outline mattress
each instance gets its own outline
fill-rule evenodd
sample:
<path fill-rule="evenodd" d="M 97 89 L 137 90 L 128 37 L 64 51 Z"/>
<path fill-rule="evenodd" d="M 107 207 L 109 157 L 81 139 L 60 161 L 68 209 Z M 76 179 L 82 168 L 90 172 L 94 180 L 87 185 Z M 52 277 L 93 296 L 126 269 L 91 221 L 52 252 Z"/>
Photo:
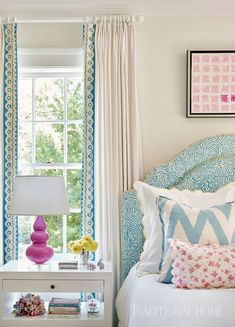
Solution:
<path fill-rule="evenodd" d="M 140 277 L 136 277 L 136 270 L 134 265 L 123 284 L 116 299 L 116 308 L 120 327 L 173 327 L 235 327 L 235 289 L 189 290 L 177 289 L 171 284 L 164 284 L 158 283 L 158 274 L 152 274 Z"/>

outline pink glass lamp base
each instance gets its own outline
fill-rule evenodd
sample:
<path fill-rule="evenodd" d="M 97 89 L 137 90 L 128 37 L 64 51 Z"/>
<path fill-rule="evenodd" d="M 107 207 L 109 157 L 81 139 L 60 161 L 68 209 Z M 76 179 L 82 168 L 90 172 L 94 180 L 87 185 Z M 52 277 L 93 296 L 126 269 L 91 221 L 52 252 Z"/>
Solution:
<path fill-rule="evenodd" d="M 32 244 L 26 249 L 26 254 L 27 258 L 37 264 L 42 264 L 46 262 L 52 258 L 54 254 L 54 250 L 51 247 L 47 246 L 47 241 L 49 240 L 49 236 L 47 232 L 46 233 L 46 228 L 47 226 L 43 216 L 37 216 L 37 217 L 33 226 L 34 230 L 34 231 L 31 235 Z"/>

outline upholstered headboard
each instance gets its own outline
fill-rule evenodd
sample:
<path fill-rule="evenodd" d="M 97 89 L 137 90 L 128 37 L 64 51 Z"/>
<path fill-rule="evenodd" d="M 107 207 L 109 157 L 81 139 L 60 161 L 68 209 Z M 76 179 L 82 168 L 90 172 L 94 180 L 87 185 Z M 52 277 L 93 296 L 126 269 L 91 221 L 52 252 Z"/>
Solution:
<path fill-rule="evenodd" d="M 191 145 L 168 163 L 153 167 L 145 182 L 150 185 L 162 188 L 170 188 L 174 187 L 180 189 L 187 189 L 194 190 L 199 189 L 205 192 L 214 192 L 224 185 L 235 179 L 235 133 L 228 135 L 221 135 L 204 139 Z M 123 194 L 121 202 L 121 282 L 123 282 L 132 266 L 138 262 L 143 247 L 142 218 L 135 191 L 128 191 Z"/>

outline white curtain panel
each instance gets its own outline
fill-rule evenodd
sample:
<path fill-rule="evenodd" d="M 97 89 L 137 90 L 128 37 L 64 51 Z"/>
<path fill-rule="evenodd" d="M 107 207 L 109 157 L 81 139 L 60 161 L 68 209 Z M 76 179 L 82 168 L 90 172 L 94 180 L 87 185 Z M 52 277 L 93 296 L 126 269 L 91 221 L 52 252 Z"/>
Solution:
<path fill-rule="evenodd" d="M 113 260 L 116 285 L 118 289 L 120 277 L 120 196 L 124 191 L 132 189 L 134 181 L 141 179 L 143 169 L 142 160 L 138 102 L 137 95 L 136 70 L 135 41 L 135 28 L 133 18 L 119 17 L 102 17 L 100 21 L 96 25 L 95 48 L 96 46 L 96 76 L 95 99 L 95 201 L 96 223 L 96 234 L 100 245 L 99 254 L 104 260 Z"/>

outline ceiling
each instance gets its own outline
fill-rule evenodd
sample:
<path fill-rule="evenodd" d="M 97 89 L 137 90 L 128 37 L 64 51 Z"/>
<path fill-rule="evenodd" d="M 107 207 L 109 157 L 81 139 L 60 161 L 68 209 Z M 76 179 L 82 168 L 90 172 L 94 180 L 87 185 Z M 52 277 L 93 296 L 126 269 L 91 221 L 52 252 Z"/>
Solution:
<path fill-rule="evenodd" d="M 231 16 L 235 15 L 235 0 L 125 0 L 127 1 L 121 0 L 0 0 L 0 16 L 12 16 L 28 18 L 55 18 L 64 17 L 70 18 L 79 16 L 107 14 L 140 14 L 144 16 L 150 16 L 201 15 Z"/>

